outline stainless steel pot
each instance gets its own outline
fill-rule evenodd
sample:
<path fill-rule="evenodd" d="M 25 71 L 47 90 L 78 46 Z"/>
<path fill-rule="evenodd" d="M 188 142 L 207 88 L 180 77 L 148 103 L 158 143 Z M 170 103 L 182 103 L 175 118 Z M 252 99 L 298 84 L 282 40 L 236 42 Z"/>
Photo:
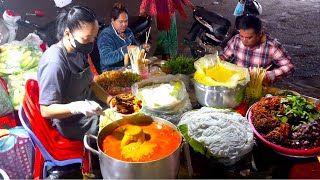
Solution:
<path fill-rule="evenodd" d="M 239 85 L 234 88 L 229 88 L 221 86 L 210 86 L 199 83 L 198 82 L 194 80 L 193 82 L 194 84 L 195 94 L 198 102 L 203 106 L 210 106 L 228 108 L 232 108 L 237 106 L 243 101 L 245 93 L 245 86 L 241 86 Z"/>
<path fill-rule="evenodd" d="M 162 179 L 177 178 L 180 162 L 181 143 L 174 152 L 169 155 L 158 160 L 147 162 L 128 162 L 116 159 L 113 158 L 105 154 L 102 150 L 102 144 L 105 137 L 109 133 L 117 127 L 124 124 L 144 121 L 145 122 L 157 122 L 162 123 L 171 127 L 175 130 L 178 131 L 175 125 L 163 119 L 149 116 L 142 115 L 133 117 L 121 119 L 109 124 L 100 131 L 97 137 L 93 135 L 84 135 L 84 145 L 86 149 L 99 156 L 100 166 L 101 173 L 104 179 L 143 179 L 160 178 Z M 98 151 L 92 148 L 88 143 L 89 138 L 95 139 L 97 143 L 98 147 Z M 180 135 L 181 141 L 183 137 Z"/>

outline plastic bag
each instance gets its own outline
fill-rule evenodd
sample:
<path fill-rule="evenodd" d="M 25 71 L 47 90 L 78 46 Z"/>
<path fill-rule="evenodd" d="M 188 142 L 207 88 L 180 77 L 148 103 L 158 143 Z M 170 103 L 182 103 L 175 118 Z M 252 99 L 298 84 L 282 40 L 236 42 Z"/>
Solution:
<path fill-rule="evenodd" d="M 167 75 L 165 76 L 155 77 L 144 80 L 136 83 L 132 85 L 132 91 L 134 95 L 140 99 L 143 103 L 143 107 L 157 112 L 175 112 L 179 105 L 184 101 L 189 98 L 184 83 L 178 77 L 171 75 Z"/>
<path fill-rule="evenodd" d="M 171 121 L 174 125 L 178 122 L 180 115 L 185 112 L 192 109 L 192 106 L 184 83 L 179 76 L 169 75 L 154 77 L 136 83 L 132 85 L 132 93 L 140 99 L 142 100 L 143 104 L 142 113 L 146 114 L 146 115 L 159 117 Z"/>
<path fill-rule="evenodd" d="M 211 54 L 203 57 L 196 61 L 194 64 L 196 71 L 194 75 L 194 79 L 199 83 L 211 86 L 224 86 L 230 88 L 234 88 L 238 85 L 243 86 L 245 86 L 250 80 L 249 72 L 247 68 L 241 67 L 231 63 L 225 61 L 221 61 L 218 56 L 217 54 Z M 212 77 L 215 76 L 217 77 Z M 224 80 L 219 80 L 222 79 Z"/>
<path fill-rule="evenodd" d="M 239 1 L 236 6 L 234 11 L 234 15 L 236 16 L 240 16 L 244 14 L 243 13 L 245 6 L 245 2 L 243 2 Z"/>
<path fill-rule="evenodd" d="M 179 122 L 181 116 L 186 112 L 192 110 L 192 105 L 189 99 L 185 101 L 179 106 L 179 109 L 174 112 L 157 112 L 150 110 L 146 109 L 142 109 L 142 111 L 141 112 L 145 114 L 145 115 L 157 117 L 164 119 L 169 121 L 175 125 L 177 125 Z"/>
<path fill-rule="evenodd" d="M 33 178 L 33 170 L 34 148 L 31 139 L 26 131 L 20 126 L 13 128 L 9 129 L 10 133 L 7 135 L 0 138 L 0 169 L 3 169 L 8 175 L 12 179 L 29 179 Z"/>

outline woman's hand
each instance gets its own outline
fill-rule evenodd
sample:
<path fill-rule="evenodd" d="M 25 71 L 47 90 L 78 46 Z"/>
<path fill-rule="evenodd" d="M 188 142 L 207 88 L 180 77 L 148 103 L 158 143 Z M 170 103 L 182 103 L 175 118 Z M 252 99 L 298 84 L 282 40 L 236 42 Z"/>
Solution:
<path fill-rule="evenodd" d="M 109 107 L 110 107 L 110 104 L 112 100 L 114 97 L 110 95 L 107 97 L 107 101 L 106 102 Z"/>
<path fill-rule="evenodd" d="M 145 49 L 146 52 L 150 52 L 149 51 L 151 47 L 151 45 L 147 43 L 144 43 L 142 47 L 144 49 Z"/>
<path fill-rule="evenodd" d="M 147 13 L 145 12 L 143 12 L 138 15 L 142 17 L 147 17 Z"/>
<path fill-rule="evenodd" d="M 127 48 L 128 51 L 133 48 L 137 48 L 139 46 L 133 45 L 128 45 Z"/>
<path fill-rule="evenodd" d="M 97 102 L 93 101 L 86 100 L 84 101 L 77 101 L 69 103 L 68 105 L 70 112 L 74 115 L 79 114 L 83 114 L 88 117 L 92 116 L 97 115 L 102 112 L 102 108 Z"/>

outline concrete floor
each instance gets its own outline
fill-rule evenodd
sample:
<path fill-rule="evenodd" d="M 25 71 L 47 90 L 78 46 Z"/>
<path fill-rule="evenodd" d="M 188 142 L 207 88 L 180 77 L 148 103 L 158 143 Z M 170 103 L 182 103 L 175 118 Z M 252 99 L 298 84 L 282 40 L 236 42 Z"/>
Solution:
<path fill-rule="evenodd" d="M 275 83 L 275 86 L 287 89 L 292 89 L 309 96 L 320 98 L 320 82 L 319 78 L 320 74 L 318 69 L 320 66 L 320 20 L 320 0 L 259 0 L 264 10 L 260 17 L 263 21 L 265 30 L 273 37 L 277 38 L 286 48 L 293 60 L 296 70 L 293 75 Z M 45 24 L 55 18 L 56 12 L 60 8 L 56 8 L 53 0 L 11 0 L 6 3 L 6 9 L 12 9 L 22 14 L 34 10 L 41 10 L 48 16 L 41 18 L 31 16 L 30 20 L 41 25 Z M 79 4 L 91 7 L 97 14 L 100 20 L 109 21 L 109 17 L 110 10 L 114 2 L 124 2 L 128 9 L 130 15 L 137 15 L 141 0 L 107 0 L 103 1 L 99 0 L 73 0 L 72 5 Z M 229 19 L 233 24 L 234 20 L 233 11 L 238 0 L 192 0 L 195 5 L 201 6 L 220 14 Z M 183 38 L 188 36 L 188 31 L 193 21 L 191 9 L 187 9 L 188 20 L 184 21 L 177 14 L 177 21 L 179 44 L 179 54 L 190 55 L 189 49 L 183 43 Z M 31 30 L 19 29 L 17 39 L 22 39 Z M 153 41 L 157 38 L 157 31 L 153 22 L 152 33 Z"/>

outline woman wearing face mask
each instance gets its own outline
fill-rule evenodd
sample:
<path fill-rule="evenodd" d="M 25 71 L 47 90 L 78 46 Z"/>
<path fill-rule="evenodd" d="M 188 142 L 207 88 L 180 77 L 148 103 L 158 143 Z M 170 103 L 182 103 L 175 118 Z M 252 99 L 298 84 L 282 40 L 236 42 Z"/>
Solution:
<path fill-rule="evenodd" d="M 94 12 L 89 8 L 81 6 L 74 6 L 67 12 L 63 12 L 57 17 L 58 29 L 58 36 L 59 42 L 53 45 L 45 51 L 39 62 L 38 73 L 38 80 L 40 91 L 40 96 L 39 101 L 41 113 L 44 118 L 51 119 L 53 124 L 64 137 L 75 140 L 82 140 L 85 133 L 96 134 L 98 129 L 98 116 L 102 109 L 98 103 L 103 104 L 108 104 L 112 97 L 105 92 L 102 88 L 93 81 L 93 74 L 89 66 L 87 59 L 87 55 L 92 51 L 94 42 L 98 32 L 98 23 Z"/>
<path fill-rule="evenodd" d="M 97 43 L 100 55 L 100 72 L 111 70 L 116 70 L 122 68 L 124 65 L 124 56 L 128 51 L 128 49 L 138 46 L 138 44 L 132 32 L 128 27 L 128 13 L 123 3 L 115 3 L 111 12 L 111 24 L 101 32 L 98 38 Z M 143 44 L 143 48 L 148 52 L 150 48 L 150 44 Z"/>

